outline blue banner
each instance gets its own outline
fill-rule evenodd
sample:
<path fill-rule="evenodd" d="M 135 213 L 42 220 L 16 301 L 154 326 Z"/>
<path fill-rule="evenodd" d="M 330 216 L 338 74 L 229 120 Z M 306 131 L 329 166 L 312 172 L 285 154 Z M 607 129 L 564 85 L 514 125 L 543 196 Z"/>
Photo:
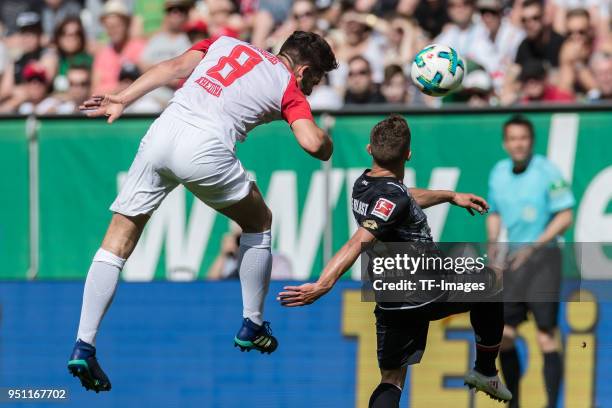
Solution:
<path fill-rule="evenodd" d="M 98 358 L 114 384 L 111 392 L 97 394 L 85 391 L 67 371 L 66 364 L 75 339 L 81 304 L 83 282 L 1 282 L 0 287 L 0 387 L 68 389 L 69 401 L 59 406 L 80 407 L 284 407 L 364 407 L 379 378 L 375 357 L 375 332 L 372 313 L 373 304 L 361 302 L 357 282 L 342 282 L 329 294 L 312 306 L 296 309 L 282 309 L 270 295 L 265 314 L 281 344 L 275 354 L 243 353 L 233 347 L 232 340 L 241 322 L 240 288 L 238 281 L 179 283 L 162 282 L 121 284 L 98 337 Z M 562 304 L 561 318 L 566 376 L 561 407 L 612 407 L 612 373 L 609 369 L 612 359 L 612 304 L 595 301 L 598 294 L 583 287 L 582 291 L 565 290 L 565 300 L 579 295 L 583 301 Z M 426 353 L 421 364 L 410 370 L 401 407 L 437 406 L 458 408 L 498 406 L 467 391 L 460 380 L 473 361 L 473 338 L 467 316 L 462 315 L 432 323 Z M 523 360 L 523 407 L 542 407 L 545 396 L 541 376 L 541 356 L 536 346 L 535 327 L 530 323 L 521 327 L 520 349 Z M 273 283 L 270 293 L 275 295 L 284 284 Z M 13 406 L 51 406 L 47 403 L 28 403 Z"/>

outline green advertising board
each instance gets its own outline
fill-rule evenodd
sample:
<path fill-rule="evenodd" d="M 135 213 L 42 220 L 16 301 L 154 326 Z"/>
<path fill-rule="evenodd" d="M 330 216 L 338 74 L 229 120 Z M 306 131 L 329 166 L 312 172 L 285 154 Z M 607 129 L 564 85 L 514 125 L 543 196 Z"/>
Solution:
<path fill-rule="evenodd" d="M 29 266 L 29 199 L 28 142 L 26 134 L 26 121 L 22 119 L 6 119 L 0 122 L 0 178 L 1 182 L 0 203 L 0 255 L 3 261 L 0 267 L 0 279 L 26 278 Z"/>
<path fill-rule="evenodd" d="M 111 125 L 99 120 L 75 119 L 41 119 L 39 131 L 40 251 L 39 279 L 84 279 L 93 255 L 100 244 L 111 214 L 108 209 L 152 119 L 124 118 Z M 278 122 L 258 127 L 237 150 L 245 168 L 253 174 L 273 213 L 273 249 L 291 261 L 291 277 L 302 280 L 318 275 L 323 265 L 326 227 L 330 226 L 331 249 L 338 249 L 355 229 L 349 207 L 350 190 L 354 181 L 371 162 L 365 149 L 372 126 L 384 116 L 362 115 L 358 116 L 338 116 L 333 127 L 334 152 L 329 173 L 324 171 L 324 165 L 301 150 L 285 123 Z M 547 156 L 556 163 L 571 184 L 577 199 L 575 226 L 565 235 L 568 241 L 612 241 L 611 201 L 612 193 L 612 140 L 609 136 L 612 118 L 608 111 L 574 113 L 528 113 L 536 128 L 536 152 Z M 501 144 L 501 128 L 509 113 L 407 115 L 412 131 L 412 160 L 408 162 L 405 183 L 423 188 L 460 190 L 486 196 L 489 171 L 497 161 L 505 157 Z M 132 280 L 203 278 L 219 251 L 223 235 L 230 227 L 228 220 L 196 200 L 180 185 L 168 197 L 149 222 L 141 241 L 123 272 L 123 279 Z M 434 236 L 442 241 L 481 241 L 485 240 L 484 217 L 471 217 L 462 209 L 444 205 L 426 210 Z M 17 258 L 4 276 L 25 278 L 23 263 L 28 258 L 27 218 L 6 217 L 0 228 L 12 235 L 11 242 L 1 241 L 1 255 Z M 3 189 L 10 202 L 3 201 L 3 206 L 21 211 L 27 208 L 27 180 L 19 181 L 3 176 Z M 16 166 L 28 169 L 25 147 L 0 138 L 3 148 L 0 153 L 11 165 L 5 165 L 3 175 Z M 15 125 L 5 121 L 0 123 L 3 135 Z M 326 199 L 331 210 L 328 218 Z"/>

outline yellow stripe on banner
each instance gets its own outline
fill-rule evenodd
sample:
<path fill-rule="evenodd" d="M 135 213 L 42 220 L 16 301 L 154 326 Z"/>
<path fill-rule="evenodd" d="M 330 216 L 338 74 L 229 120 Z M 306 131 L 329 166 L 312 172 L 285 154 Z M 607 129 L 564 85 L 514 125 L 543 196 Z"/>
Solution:
<path fill-rule="evenodd" d="M 372 392 L 377 386 L 380 381 L 380 372 L 378 366 L 376 355 L 376 338 L 375 319 L 373 313 L 374 303 L 361 301 L 361 294 L 359 290 L 347 290 L 343 292 L 342 305 L 342 334 L 346 336 L 357 337 L 357 350 L 356 395 L 356 408 L 367 408 L 370 396 Z"/>
<path fill-rule="evenodd" d="M 596 357 L 596 340 L 593 332 L 597 322 L 598 306 L 592 293 L 582 290 L 576 293 L 577 298 L 567 304 L 566 317 L 571 333 L 566 336 L 565 365 L 565 408 L 589 408 L 593 407 L 595 365 Z"/>

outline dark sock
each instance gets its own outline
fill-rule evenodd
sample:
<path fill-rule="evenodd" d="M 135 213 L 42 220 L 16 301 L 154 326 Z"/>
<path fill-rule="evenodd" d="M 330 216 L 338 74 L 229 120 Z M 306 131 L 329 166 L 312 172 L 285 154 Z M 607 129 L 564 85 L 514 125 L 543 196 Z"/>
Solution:
<path fill-rule="evenodd" d="M 369 402 L 369 408 L 398 408 L 401 395 L 401 390 L 393 384 L 387 383 L 381 383 L 373 392 Z"/>
<path fill-rule="evenodd" d="M 509 404 L 509 408 L 518 408 L 519 404 L 519 393 L 520 369 L 520 363 L 517 351 L 515 347 L 511 349 L 500 352 L 501 367 L 506 385 L 513 395 L 513 397 Z"/>
<path fill-rule="evenodd" d="M 482 374 L 489 376 L 494 376 L 497 372 L 495 365 L 503 332 L 503 303 L 499 302 L 482 302 L 473 304 L 470 313 L 470 320 L 476 336 L 476 354 L 475 369 Z"/>
<path fill-rule="evenodd" d="M 548 400 L 547 408 L 555 408 L 557 404 L 562 373 L 563 368 L 561 356 L 559 352 L 550 352 L 548 353 L 544 353 L 544 376 Z"/>
<path fill-rule="evenodd" d="M 475 369 L 482 374 L 489 377 L 497 375 L 496 363 L 495 363 L 499 350 L 499 344 L 495 346 L 484 346 L 477 343 L 476 346 L 476 352 Z"/>

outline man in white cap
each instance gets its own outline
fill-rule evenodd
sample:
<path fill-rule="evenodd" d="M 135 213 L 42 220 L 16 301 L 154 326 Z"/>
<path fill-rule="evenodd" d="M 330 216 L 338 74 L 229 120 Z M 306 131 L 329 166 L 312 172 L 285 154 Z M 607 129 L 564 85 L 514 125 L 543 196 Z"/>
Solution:
<path fill-rule="evenodd" d="M 110 0 L 105 4 L 100 20 L 104 27 L 109 39 L 109 44 L 96 53 L 93 64 L 93 93 L 110 93 L 115 91 L 119 83 L 119 74 L 123 64 L 129 63 L 137 65 L 140 61 L 141 55 L 146 44 L 144 40 L 135 38 L 130 38 L 130 24 L 132 16 L 128 9 L 122 1 L 118 0 Z"/>

